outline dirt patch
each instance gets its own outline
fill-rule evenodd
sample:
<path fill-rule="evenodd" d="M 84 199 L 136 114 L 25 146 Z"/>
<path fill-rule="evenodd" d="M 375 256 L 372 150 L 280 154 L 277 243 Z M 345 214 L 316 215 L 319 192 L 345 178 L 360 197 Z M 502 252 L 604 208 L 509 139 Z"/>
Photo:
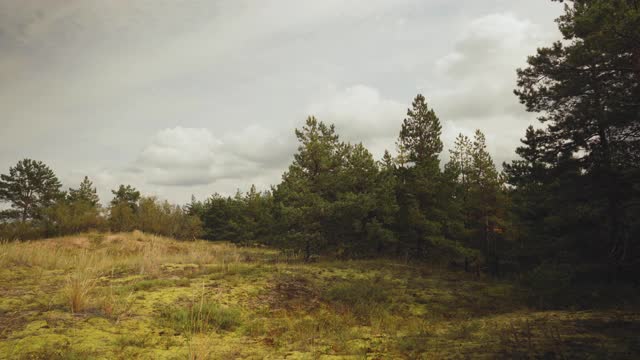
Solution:
<path fill-rule="evenodd" d="M 320 301 L 320 295 L 318 289 L 312 281 L 302 275 L 286 274 L 277 274 L 268 287 L 268 293 L 263 299 L 272 309 L 291 310 L 303 310 L 316 309 Z"/>

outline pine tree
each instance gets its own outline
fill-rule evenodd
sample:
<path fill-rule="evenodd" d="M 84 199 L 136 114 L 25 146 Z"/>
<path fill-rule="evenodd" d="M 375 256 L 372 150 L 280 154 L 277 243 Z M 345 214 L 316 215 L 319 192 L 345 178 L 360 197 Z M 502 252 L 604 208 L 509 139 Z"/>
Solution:
<path fill-rule="evenodd" d="M 501 180 L 491 157 L 487 150 L 485 136 L 480 130 L 476 130 L 474 136 L 471 155 L 471 167 L 469 173 L 470 197 L 470 201 L 468 205 L 471 211 L 471 223 L 475 230 L 481 241 L 481 248 L 487 257 L 491 254 L 495 254 L 497 245 L 495 241 L 496 230 L 501 227 L 502 214 L 500 214 L 502 197 L 501 190 Z"/>
<path fill-rule="evenodd" d="M 453 176 L 460 187 L 461 196 L 465 196 L 468 191 L 470 172 L 473 161 L 473 143 L 468 137 L 460 133 L 455 140 L 453 149 L 449 149 L 450 155 L 450 159 L 445 167 Z"/>
<path fill-rule="evenodd" d="M 67 199 L 72 202 L 83 201 L 88 203 L 95 207 L 99 207 L 99 198 L 97 194 L 97 190 L 87 176 L 85 176 L 78 189 L 69 188 Z"/>
<path fill-rule="evenodd" d="M 404 119 L 399 136 L 399 144 L 407 151 L 409 161 L 419 164 L 429 162 L 436 161 L 443 148 L 441 138 L 441 125 L 438 118 L 433 110 L 429 108 L 423 95 L 418 94 L 412 104 L 412 108 L 407 110 L 407 118 Z"/>
<path fill-rule="evenodd" d="M 42 215 L 43 210 L 61 198 L 63 195 L 60 191 L 61 183 L 50 168 L 40 161 L 36 161 L 29 159 L 25 159 L 18 162 L 14 167 L 10 167 L 8 176 L 4 174 L 0 175 L 0 201 L 10 202 L 13 210 L 3 212 L 5 217 L 24 222 L 31 219 L 40 219 Z"/>
<path fill-rule="evenodd" d="M 118 190 L 112 190 L 114 197 L 111 202 L 111 205 L 114 206 L 120 204 L 126 204 L 135 212 L 138 206 L 138 201 L 140 200 L 141 196 L 140 192 L 136 190 L 136 189 L 129 185 L 120 185 Z"/>
<path fill-rule="evenodd" d="M 470 229 L 470 201 L 471 193 L 470 178 L 473 161 L 473 145 L 471 140 L 463 134 L 459 134 L 456 139 L 453 148 L 449 150 L 450 154 L 449 162 L 445 166 L 444 176 L 446 186 L 442 189 L 449 192 L 449 205 L 447 213 L 447 236 L 454 239 L 462 241 L 465 246 L 471 246 Z"/>
<path fill-rule="evenodd" d="M 574 182 L 584 184 L 583 190 L 590 195 L 590 210 L 584 214 L 600 213 L 605 222 L 593 227 L 591 233 L 596 234 L 604 230 L 605 237 L 588 236 L 584 240 L 590 243 L 600 242 L 600 249 L 593 249 L 597 254 L 608 253 L 610 263 L 632 261 L 634 218 L 631 214 L 640 210 L 633 199 L 639 197 L 634 185 L 640 178 L 637 164 L 640 160 L 640 52 L 637 40 L 640 36 L 640 12 L 637 1 L 577 0 L 567 4 L 565 14 L 557 20 L 565 41 L 539 49 L 536 55 L 529 58 L 527 68 L 518 70 L 518 87 L 515 92 L 528 111 L 542 113 L 540 120 L 546 125 L 544 141 L 545 157 L 562 157 L 565 161 L 554 166 L 567 166 L 567 171 L 559 171 L 564 174 L 572 173 L 571 166 L 579 166 Z"/>
<path fill-rule="evenodd" d="M 401 151 L 400 156 L 408 159 L 407 166 L 403 164 L 398 169 L 398 175 L 399 181 L 397 195 L 400 208 L 396 225 L 400 239 L 414 256 L 420 258 L 425 256 L 429 247 L 442 239 L 445 212 L 446 195 L 441 192 L 443 178 L 440 170 L 438 157 L 443 147 L 441 139 L 441 126 L 438 118 L 433 110 L 428 108 L 425 98 L 419 94 L 414 100 L 402 124 L 397 144 Z M 401 164 L 405 159 L 400 159 Z"/>
<path fill-rule="evenodd" d="M 346 146 L 341 143 L 333 125 L 328 126 L 314 117 L 309 117 L 301 130 L 296 129 L 295 133 L 299 143 L 298 151 L 294 156 L 294 160 L 278 186 L 274 195 L 279 206 L 277 217 L 279 221 L 279 228 L 285 235 L 285 246 L 303 251 L 306 259 L 310 258 L 313 252 L 327 245 L 330 239 L 326 234 L 326 227 L 331 211 L 331 202 L 336 200 L 337 186 L 337 174 L 342 168 Z"/>

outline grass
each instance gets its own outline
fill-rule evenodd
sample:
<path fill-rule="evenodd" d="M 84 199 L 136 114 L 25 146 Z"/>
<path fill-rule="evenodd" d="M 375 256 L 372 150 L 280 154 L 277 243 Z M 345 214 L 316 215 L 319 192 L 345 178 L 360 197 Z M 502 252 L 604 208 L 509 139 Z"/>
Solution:
<path fill-rule="evenodd" d="M 27 242 L 0 243 L 0 359 L 186 359 L 251 358 L 389 358 L 431 359 L 484 358 L 567 358 L 640 358 L 640 310 L 625 288 L 619 301 L 608 306 L 571 308 L 532 307 L 530 293 L 513 283 L 481 278 L 427 264 L 415 265 L 386 260 L 334 261 L 326 260 L 305 264 L 273 250 L 237 247 L 226 243 L 185 242 L 135 232 L 120 234 L 89 234 Z"/>
<path fill-rule="evenodd" d="M 76 313 L 84 311 L 88 307 L 90 299 L 90 292 L 94 289 L 97 279 L 90 277 L 83 273 L 76 273 L 78 274 L 69 275 L 68 277 L 63 291 L 67 299 L 71 313 Z"/>
<path fill-rule="evenodd" d="M 180 333 L 188 335 L 192 335 L 196 333 L 207 333 L 213 331 L 227 331 L 232 330 L 241 324 L 241 311 L 237 308 L 223 305 L 205 299 L 204 282 L 203 283 L 203 290 L 199 301 L 180 306 L 162 307 L 159 311 L 161 320 L 161 324 L 172 328 Z"/>
<path fill-rule="evenodd" d="M 335 307 L 337 311 L 342 313 L 349 312 L 362 321 L 369 322 L 372 318 L 380 313 L 388 310 L 392 295 L 395 291 L 391 283 L 382 279 L 367 279 L 362 279 L 342 280 L 329 287 L 326 293 L 326 298 Z"/>

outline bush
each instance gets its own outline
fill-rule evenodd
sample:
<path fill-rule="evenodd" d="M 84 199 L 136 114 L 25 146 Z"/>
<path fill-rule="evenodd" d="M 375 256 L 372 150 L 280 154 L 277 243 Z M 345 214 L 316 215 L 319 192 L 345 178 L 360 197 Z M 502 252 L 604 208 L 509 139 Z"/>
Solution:
<path fill-rule="evenodd" d="M 523 281 L 524 285 L 530 290 L 531 300 L 535 301 L 537 306 L 543 308 L 551 306 L 562 306 L 570 302 L 567 298 L 570 296 L 572 282 L 574 277 L 574 273 L 570 265 L 564 264 L 550 264 L 546 263 L 538 266 L 524 276 Z"/>
<path fill-rule="evenodd" d="M 7 240 L 11 241 L 16 240 L 31 240 L 41 238 L 45 235 L 44 229 L 33 222 L 30 221 L 25 223 L 21 222 L 16 222 L 0 223 L 0 240 Z"/>
<path fill-rule="evenodd" d="M 85 232 L 91 230 L 106 230 L 106 221 L 101 217 L 99 208 L 88 202 L 77 200 L 79 201 L 61 201 L 44 210 L 45 215 L 44 226 L 48 235 L 64 235 Z"/>

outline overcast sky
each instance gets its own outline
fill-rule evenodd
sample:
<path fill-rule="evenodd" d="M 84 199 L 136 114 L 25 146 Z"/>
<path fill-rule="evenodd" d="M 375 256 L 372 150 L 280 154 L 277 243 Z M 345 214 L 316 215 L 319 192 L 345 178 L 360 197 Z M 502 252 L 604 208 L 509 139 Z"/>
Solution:
<path fill-rule="evenodd" d="M 536 122 L 534 114 L 527 114 L 514 95 L 515 71 L 535 49 L 560 38 L 553 21 L 562 11 L 561 5 L 545 0 L 206 0 L 127 0 L 0 0 L 0 173 L 4 173 L 19 160 L 26 157 L 42 160 L 52 167 L 66 187 L 77 185 L 85 174 L 94 181 L 104 204 L 110 200 L 110 190 L 121 183 L 131 184 L 145 193 L 185 204 L 193 193 L 201 199 L 215 192 L 229 194 L 255 183 L 260 189 L 279 182 L 297 147 L 293 130 L 302 125 L 307 115 L 313 114 L 325 122 L 335 123 L 343 139 L 366 144 L 377 158 L 387 148 L 392 150 L 406 109 L 417 92 L 423 93 L 442 121 L 445 146 L 451 144 L 457 133 L 470 133 L 477 127 L 485 132 L 496 164 L 512 158 L 527 125 Z"/>

